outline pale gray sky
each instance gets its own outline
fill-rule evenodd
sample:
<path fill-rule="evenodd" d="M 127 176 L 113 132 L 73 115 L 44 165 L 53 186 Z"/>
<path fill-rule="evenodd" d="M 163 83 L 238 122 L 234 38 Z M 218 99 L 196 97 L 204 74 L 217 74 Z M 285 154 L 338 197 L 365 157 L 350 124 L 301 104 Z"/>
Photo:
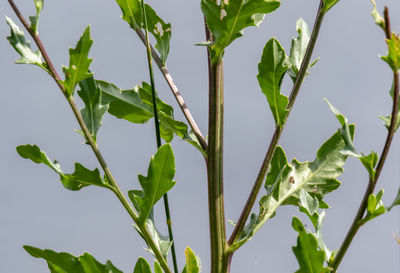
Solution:
<path fill-rule="evenodd" d="M 144 243 L 132 227 L 131 221 L 116 199 L 110 192 L 92 186 L 75 193 L 65 190 L 54 173 L 46 167 L 20 158 L 14 148 L 22 144 L 37 144 L 68 171 L 72 171 L 73 163 L 77 161 L 91 168 L 98 166 L 89 148 L 81 144 L 82 138 L 72 130 L 78 127 L 64 98 L 50 77 L 33 66 L 12 64 L 18 57 L 5 38 L 10 33 L 4 21 L 0 26 L 0 44 L 3 100 L 0 109 L 2 129 L 0 166 L 2 175 L 0 198 L 0 272 L 14 273 L 27 272 L 47 272 L 45 261 L 31 258 L 21 247 L 25 244 L 78 254 L 88 251 L 103 263 L 108 258 L 124 272 L 131 272 L 138 256 L 152 258 L 143 249 Z M 391 104 L 388 93 L 391 83 L 391 71 L 377 56 L 386 54 L 383 33 L 375 26 L 371 15 L 371 1 L 343 0 L 326 16 L 314 55 L 321 58 L 304 84 L 281 140 L 289 159 L 296 157 L 301 161 L 314 160 L 316 150 L 339 126 L 323 99 L 327 98 L 356 125 L 355 145 L 364 153 L 374 150 L 380 153 L 386 136 L 386 130 L 377 116 L 390 113 Z M 272 36 L 277 37 L 288 52 L 292 36 L 296 36 L 295 21 L 302 16 L 311 28 L 319 0 L 284 1 L 277 11 L 267 16 L 260 28 L 247 29 L 244 36 L 227 48 L 225 56 L 225 96 L 226 100 L 225 149 L 225 168 L 226 216 L 236 221 L 258 171 L 274 128 L 274 123 L 266 100 L 257 83 L 256 74 L 263 46 Z M 40 35 L 58 70 L 68 63 L 68 47 L 74 46 L 87 25 L 91 24 L 94 44 L 90 55 L 94 58 L 92 69 L 97 79 L 109 81 L 125 89 L 148 80 L 145 50 L 136 35 L 120 17 L 121 12 L 115 1 L 46 1 L 40 20 Z M 205 48 L 192 45 L 204 40 L 203 20 L 199 1 L 170 0 L 149 2 L 162 18 L 172 23 L 171 50 L 167 65 L 204 135 L 207 128 L 207 73 Z M 203 272 L 209 272 L 209 247 L 205 165 L 201 155 L 189 145 L 177 139 L 173 141 L 177 168 L 176 176 L 177 184 L 170 193 L 174 229 L 179 265 L 183 268 L 185 247 L 189 244 L 202 261 Z M 150 156 L 156 151 L 152 122 L 147 125 L 134 125 L 107 115 L 98 136 L 99 144 L 115 176 L 124 190 L 138 188 L 137 174 L 146 172 Z M 271 221 L 267 222 L 254 238 L 234 255 L 232 273 L 251 272 L 295 272 L 299 267 L 291 249 L 296 243 L 296 233 L 290 225 L 292 216 L 300 213 L 293 207 L 282 207 Z M 340 273 L 400 272 L 400 247 L 395 241 L 393 233 L 400 234 L 399 207 L 369 223 L 359 231 L 341 266 Z M 357 209 L 367 183 L 367 173 L 357 160 L 350 159 L 345 166 L 345 172 L 339 179 L 344 184 L 326 198 L 332 208 L 328 210 L 323 232 L 326 243 L 332 249 L 339 247 Z M 383 200 L 388 206 L 399 188 L 399 139 L 397 135 L 377 188 L 385 188 Z M 391 9 L 393 30 L 400 33 L 400 2 L 376 0 L 381 11 L 386 3 Z M 169 90 L 157 71 L 156 85 L 160 96 L 175 107 L 176 117 L 184 120 Z M 34 2 L 18 0 L 18 4 L 26 17 L 34 13 Z M 0 1 L 0 12 L 18 22 L 6 1 Z M 288 93 L 291 86 L 287 78 L 284 92 Z M 164 215 L 161 205 L 156 215 Z"/>

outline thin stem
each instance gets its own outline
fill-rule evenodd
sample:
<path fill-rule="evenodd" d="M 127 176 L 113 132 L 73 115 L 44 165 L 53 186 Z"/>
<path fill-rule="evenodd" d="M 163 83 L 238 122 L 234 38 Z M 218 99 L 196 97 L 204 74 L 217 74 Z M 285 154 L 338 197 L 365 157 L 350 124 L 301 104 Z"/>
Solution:
<path fill-rule="evenodd" d="M 309 66 L 311 57 L 315 46 L 325 13 L 323 11 L 323 0 L 321 0 L 319 6 L 313 29 L 308 46 L 297 77 L 291 92 L 287 108 L 289 110 L 284 124 L 281 128 L 277 126 L 272 137 L 265 157 L 252 189 L 233 232 L 228 241 L 228 246 L 232 245 L 239 236 L 243 229 L 250 214 L 269 168 L 274 152 L 276 148 L 288 117 L 291 111 Z"/>
<path fill-rule="evenodd" d="M 362 225 L 361 221 L 363 218 L 366 209 L 368 205 L 368 200 L 369 196 L 373 193 L 382 170 L 386 160 L 392 141 L 396 128 L 396 123 L 397 115 L 399 107 L 399 74 L 398 70 L 393 72 L 394 89 L 392 109 L 391 122 L 388 131 L 387 137 L 381 154 L 380 159 L 375 170 L 375 175 L 372 179 L 370 176 L 368 185 L 356 215 L 348 232 L 332 264 L 333 272 L 337 272 L 337 270 L 342 260 L 354 238 L 359 229 Z M 384 11 L 385 19 L 385 30 L 386 38 L 390 39 L 392 34 L 391 33 L 390 25 L 389 12 L 386 6 Z"/>
<path fill-rule="evenodd" d="M 155 124 L 156 138 L 157 148 L 160 148 L 161 144 L 160 127 L 158 114 L 157 103 L 157 97 L 155 89 L 154 77 L 152 61 L 151 47 L 150 45 L 148 28 L 147 17 L 145 9 L 144 0 L 142 0 L 141 3 L 142 10 L 145 28 L 146 40 L 146 44 L 147 58 L 150 78 L 152 93 L 152 97 L 154 117 Z M 167 228 L 168 228 L 169 239 L 171 242 L 171 251 L 174 269 L 174 273 L 178 273 L 178 268 L 176 256 L 175 244 L 173 234 L 171 217 L 170 216 L 170 212 L 168 196 L 166 192 L 163 197 L 165 211 Z"/>
<path fill-rule="evenodd" d="M 202 148 L 207 152 L 207 143 L 193 117 L 185 103 L 185 102 L 178 88 L 174 82 L 167 68 L 163 63 L 161 59 L 156 52 L 152 46 L 150 46 L 153 59 L 157 65 L 165 79 L 173 94 L 180 108 L 194 133 Z M 146 44 L 146 38 L 142 31 L 137 27 L 135 30 L 138 36 L 145 46 Z"/>
<path fill-rule="evenodd" d="M 88 129 L 73 98 L 67 96 L 64 86 L 60 83 L 61 79 L 55 69 L 39 37 L 31 28 L 15 4 L 13 0 L 7 0 L 21 22 L 32 37 L 37 45 L 48 67 L 50 74 L 66 98 L 83 133 L 89 145 L 92 149 L 102 168 L 103 169 L 108 181 L 112 185 L 112 190 L 120 201 L 137 226 L 138 226 L 147 244 L 151 248 L 164 271 L 170 273 L 172 273 L 166 261 L 144 225 L 141 225 L 137 215 L 119 187 L 107 165 L 96 143 L 94 142 Z"/>

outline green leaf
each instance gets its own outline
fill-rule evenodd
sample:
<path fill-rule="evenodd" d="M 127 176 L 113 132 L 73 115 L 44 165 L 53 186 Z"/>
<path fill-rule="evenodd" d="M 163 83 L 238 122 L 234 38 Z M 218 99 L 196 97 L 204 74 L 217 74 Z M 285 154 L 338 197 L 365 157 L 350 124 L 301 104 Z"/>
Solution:
<path fill-rule="evenodd" d="M 400 39 L 397 35 L 392 34 L 391 38 L 386 40 L 388 47 L 388 55 L 386 56 L 382 56 L 381 59 L 388 63 L 391 68 L 394 72 L 397 72 L 400 68 Z"/>
<path fill-rule="evenodd" d="M 369 176 L 373 181 L 375 178 L 375 167 L 377 163 L 378 159 L 378 156 L 376 152 L 372 151 L 371 153 L 367 155 L 363 155 L 360 157 L 359 158 L 361 162 L 367 170 L 369 174 Z"/>
<path fill-rule="evenodd" d="M 154 262 L 154 272 L 157 273 L 163 273 L 162 269 L 160 265 L 156 259 Z"/>
<path fill-rule="evenodd" d="M 155 47 L 160 54 L 161 59 L 164 65 L 165 64 L 169 51 L 170 46 L 171 32 L 171 23 L 165 23 L 156 13 L 150 6 L 146 4 L 145 6 L 147 22 L 149 31 L 153 36 L 156 40 L 156 44 Z"/>
<path fill-rule="evenodd" d="M 335 5 L 340 1 L 338 0 L 324 0 L 323 11 L 325 13 L 326 13 Z"/>
<path fill-rule="evenodd" d="M 394 207 L 398 205 L 400 205 L 400 187 L 398 191 L 398 192 L 394 200 L 391 205 L 387 208 L 387 211 L 389 211 Z"/>
<path fill-rule="evenodd" d="M 52 250 L 47 249 L 43 250 L 30 246 L 24 246 L 24 249 L 32 256 L 36 258 L 42 258 L 46 260 L 51 273 L 123 273 L 118 269 L 108 260 L 104 265 L 99 262 L 89 253 L 85 253 L 78 257 L 72 255 L 68 253 L 62 252 L 58 253 Z"/>
<path fill-rule="evenodd" d="M 280 1 L 270 0 L 229 0 L 220 1 L 219 5 L 213 0 L 201 0 L 201 8 L 206 19 L 207 25 L 214 37 L 215 43 L 210 48 L 212 62 L 215 63 L 219 61 L 223 56 L 225 48 L 237 38 L 242 36 L 243 31 L 246 27 L 253 26 L 257 26 L 264 20 L 264 15 L 277 9 L 280 5 Z"/>
<path fill-rule="evenodd" d="M 22 57 L 14 63 L 21 64 L 31 64 L 36 65 L 40 67 L 48 72 L 47 65 L 43 62 L 41 54 L 39 50 L 33 52 L 30 47 L 30 42 L 25 40 L 24 32 L 8 17 L 6 15 L 6 21 L 10 28 L 10 36 L 7 37 L 8 40 L 13 47 L 18 53 Z"/>
<path fill-rule="evenodd" d="M 276 39 L 272 38 L 267 43 L 264 48 L 261 61 L 258 65 L 258 69 L 259 73 L 257 77 L 260 86 L 267 99 L 276 123 L 276 125 L 282 128 L 285 122 L 288 111 L 286 107 L 288 103 L 288 98 L 280 93 L 280 89 L 283 78 L 288 68 L 286 61 L 285 51 Z"/>
<path fill-rule="evenodd" d="M 391 124 L 391 115 L 387 116 L 379 116 L 379 117 L 383 122 L 386 128 L 389 129 Z M 396 120 L 395 131 L 397 131 L 400 126 L 400 110 L 397 115 Z"/>
<path fill-rule="evenodd" d="M 296 29 L 299 34 L 297 38 L 293 38 L 292 40 L 289 58 L 290 67 L 288 73 L 291 77 L 294 83 L 301 67 L 301 64 L 304 58 L 310 38 L 310 32 L 308 26 L 304 20 L 301 17 L 296 23 Z"/>
<path fill-rule="evenodd" d="M 136 86 L 131 90 L 122 90 L 110 83 L 100 81 L 96 81 L 102 92 L 102 105 L 109 104 L 108 112 L 115 117 L 127 120 L 131 122 L 141 124 L 146 123 L 154 116 L 153 109 L 151 89 L 150 85 L 144 82 L 143 81 L 142 86 Z M 194 146 L 205 155 L 205 151 L 201 147 L 197 139 L 191 131 L 188 131 L 188 127 L 185 123 L 174 119 L 173 108 L 158 98 L 157 99 L 157 105 L 159 113 L 160 127 L 161 136 L 167 143 L 173 140 L 173 134 L 175 134 Z"/>
<path fill-rule="evenodd" d="M 116 0 L 117 3 L 120 7 L 123 14 L 122 19 L 126 21 L 130 26 L 131 28 L 136 29 L 140 26 L 141 26 L 142 18 L 141 2 L 138 0 Z"/>
<path fill-rule="evenodd" d="M 298 261 L 300 268 L 296 273 L 315 273 L 330 272 L 329 268 L 324 267 L 325 257 L 324 251 L 319 248 L 317 240 L 313 234 L 306 231 L 303 224 L 299 218 L 293 216 L 292 224 L 293 228 L 299 233 L 297 240 L 297 246 L 291 247 Z"/>
<path fill-rule="evenodd" d="M 387 212 L 387 211 L 382 202 L 381 199 L 382 196 L 384 191 L 383 192 L 383 188 L 376 196 L 373 193 L 369 195 L 367 209 L 367 213 L 365 217 L 361 220 L 359 222 L 360 225 L 364 225 L 367 222 Z"/>
<path fill-rule="evenodd" d="M 185 256 L 186 258 L 185 262 L 185 266 L 182 272 L 183 273 L 199 273 L 201 269 L 200 263 L 200 259 L 197 257 L 189 246 L 187 246 L 185 250 Z"/>
<path fill-rule="evenodd" d="M 35 16 L 31 16 L 29 17 L 31 24 L 31 28 L 36 35 L 38 35 L 38 29 L 39 17 L 40 13 L 43 8 L 43 4 L 44 0 L 34 0 L 36 9 L 36 14 Z"/>
<path fill-rule="evenodd" d="M 152 273 L 151 268 L 147 261 L 142 257 L 140 257 L 136 263 L 134 269 L 134 273 Z"/>
<path fill-rule="evenodd" d="M 51 161 L 49 157 L 37 146 L 27 145 L 22 145 L 17 147 L 17 151 L 20 156 L 24 158 L 29 159 L 36 163 L 42 163 L 53 169 L 56 173 L 60 175 L 60 179 L 64 187 L 70 190 L 75 191 L 79 190 L 84 187 L 91 185 L 99 186 L 105 188 L 112 189 L 112 186 L 108 184 L 101 178 L 99 170 L 97 168 L 92 171 L 86 168 L 79 163 L 75 163 L 75 171 L 71 174 L 66 174 L 61 168 L 57 161 Z"/>
<path fill-rule="evenodd" d="M 65 74 L 65 81 L 60 81 L 65 88 L 66 92 L 69 97 L 73 96 L 76 85 L 81 81 L 92 76 L 92 73 L 89 72 L 89 67 L 92 61 L 93 60 L 88 58 L 88 54 L 93 42 L 90 36 L 90 26 L 88 26 L 79 40 L 75 48 L 76 49 L 70 48 L 69 51 L 70 58 L 69 63 L 69 67 L 63 66 L 63 71 Z"/>
<path fill-rule="evenodd" d="M 102 104 L 102 95 L 101 91 L 92 75 L 89 78 L 85 79 L 79 83 L 80 89 L 78 93 L 85 105 L 85 107 L 81 109 L 81 114 L 88 129 L 94 141 L 96 142 L 97 134 L 99 129 L 102 124 L 102 120 L 103 116 L 108 109 L 108 105 Z"/>
<path fill-rule="evenodd" d="M 150 213 L 152 208 L 160 198 L 172 188 L 176 183 L 173 179 L 175 172 L 175 166 L 174 155 L 171 147 L 168 143 L 159 148 L 156 154 L 151 159 L 147 174 L 147 177 L 140 175 L 138 177 L 143 190 L 144 191 L 135 191 L 133 196 L 139 210 L 139 221 L 144 224 Z"/>
<path fill-rule="evenodd" d="M 371 0 L 372 3 L 374 8 L 372 12 L 371 13 L 372 17 L 374 18 L 375 24 L 379 26 L 384 32 L 385 30 L 385 21 L 384 19 L 377 10 L 377 8 L 376 4 L 374 0 Z"/>

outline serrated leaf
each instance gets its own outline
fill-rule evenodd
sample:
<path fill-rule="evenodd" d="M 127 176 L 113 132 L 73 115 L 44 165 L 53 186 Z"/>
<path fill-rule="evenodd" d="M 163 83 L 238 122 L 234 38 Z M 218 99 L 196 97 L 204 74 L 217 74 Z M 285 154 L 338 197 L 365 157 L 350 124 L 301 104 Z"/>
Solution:
<path fill-rule="evenodd" d="M 116 1 L 120 8 L 123 14 L 122 19 L 126 21 L 130 26 L 131 28 L 136 29 L 141 26 L 142 18 L 141 2 L 138 0 L 116 0 Z"/>
<path fill-rule="evenodd" d="M 85 253 L 78 257 L 72 255 L 68 253 L 62 252 L 58 253 L 52 250 L 47 249 L 43 250 L 30 246 L 24 246 L 24 249 L 32 256 L 36 258 L 42 258 L 46 260 L 51 273 L 123 273 L 118 269 L 109 261 L 106 262 L 106 264 L 102 264 L 95 259 L 91 254 Z"/>
<path fill-rule="evenodd" d="M 165 64 L 169 51 L 170 46 L 171 32 L 171 23 L 165 23 L 156 13 L 150 6 L 146 4 L 145 6 L 147 22 L 148 26 L 148 30 L 153 36 L 156 40 L 156 44 L 155 47 L 160 54 L 160 57 L 164 65 Z"/>
<path fill-rule="evenodd" d="M 150 85 L 144 82 L 143 81 L 142 86 L 136 86 L 131 90 L 122 90 L 110 83 L 102 81 L 96 81 L 102 92 L 102 104 L 109 104 L 108 112 L 115 117 L 127 120 L 131 122 L 141 124 L 146 123 L 154 116 L 153 109 L 151 89 Z M 188 127 L 185 123 L 174 119 L 173 108 L 157 97 L 157 105 L 159 113 L 160 127 L 161 136 L 167 143 L 173 140 L 173 134 L 175 134 L 191 144 L 205 155 L 205 151 L 201 147 L 197 139 L 191 131 L 188 131 Z"/>
<path fill-rule="evenodd" d="M 147 177 L 141 175 L 137 176 L 142 187 L 142 191 L 137 191 L 134 197 L 134 199 L 139 209 L 139 221 L 144 224 L 150 213 L 152 208 L 160 198 L 172 188 L 176 183 L 173 179 L 175 172 L 175 166 L 174 155 L 171 147 L 168 143 L 159 148 L 155 156 L 151 158 L 147 174 Z"/>
<path fill-rule="evenodd" d="M 83 34 L 80 38 L 75 48 L 70 48 L 69 51 L 70 58 L 69 63 L 69 67 L 63 66 L 63 71 L 65 75 L 65 80 L 61 82 L 65 89 L 68 96 L 73 96 L 76 85 L 81 81 L 92 76 L 92 73 L 89 72 L 89 67 L 92 61 L 93 60 L 88 58 L 88 54 L 93 42 L 90 36 L 90 25 L 85 30 Z"/>
<path fill-rule="evenodd" d="M 377 10 L 377 8 L 376 4 L 374 0 L 371 0 L 372 3 L 374 8 L 371 13 L 372 17 L 374 18 L 375 24 L 379 26 L 381 29 L 385 31 L 385 21 L 383 17 L 381 15 Z"/>
<path fill-rule="evenodd" d="M 293 228 L 299 233 L 297 240 L 297 246 L 291 247 L 298 261 L 300 268 L 296 273 L 315 273 L 330 272 L 330 270 L 324 267 L 325 257 L 325 252 L 319 249 L 317 240 L 314 235 L 306 231 L 303 224 L 299 218 L 293 216 L 292 224 Z"/>
<path fill-rule="evenodd" d="M 40 67 L 48 72 L 47 65 L 43 62 L 41 54 L 39 50 L 33 52 L 30 46 L 30 42 L 25 39 L 24 33 L 21 28 L 16 25 L 10 18 L 6 16 L 6 21 L 10 28 L 10 36 L 7 37 L 7 39 L 13 47 L 18 53 L 22 57 L 14 63 L 21 64 L 31 64 L 36 65 Z"/>
<path fill-rule="evenodd" d="M 108 184 L 101 178 L 99 170 L 97 168 L 92 171 L 86 168 L 79 163 L 75 163 L 75 170 L 72 174 L 68 174 L 63 171 L 57 161 L 52 161 L 38 146 L 34 145 L 22 145 L 17 147 L 17 151 L 20 156 L 24 158 L 29 159 L 36 163 L 42 163 L 46 165 L 55 171 L 60 177 L 60 179 L 64 187 L 70 190 L 75 191 L 79 190 L 84 187 L 91 185 L 94 185 L 110 189 L 112 189 L 112 186 Z"/>
<path fill-rule="evenodd" d="M 375 178 L 375 167 L 377 163 L 378 159 L 378 156 L 376 152 L 372 151 L 371 153 L 367 155 L 363 155 L 360 157 L 359 158 L 361 162 L 367 170 L 369 174 L 369 176 L 373 181 Z"/>
<path fill-rule="evenodd" d="M 185 250 L 185 258 L 186 256 L 185 262 L 185 266 L 182 272 L 183 273 L 198 273 L 201 271 L 200 262 L 199 258 L 197 257 L 189 246 L 187 246 Z"/>
<path fill-rule="evenodd" d="M 364 225 L 367 222 L 387 212 L 387 211 L 383 204 L 381 200 L 383 193 L 383 188 L 376 196 L 372 193 L 368 196 L 367 212 L 366 216 L 361 220 L 359 222 L 360 225 Z"/>
<path fill-rule="evenodd" d="M 34 0 L 35 4 L 36 11 L 36 15 L 34 16 L 29 16 L 29 17 L 31 24 L 31 28 L 35 33 L 37 36 L 38 32 L 38 26 L 40 13 L 43 8 L 43 4 L 44 0 Z"/>
<path fill-rule="evenodd" d="M 290 67 L 288 73 L 291 77 L 294 83 L 295 82 L 301 66 L 301 64 L 304 58 L 310 38 L 310 32 L 308 26 L 304 20 L 301 17 L 296 23 L 296 29 L 299 34 L 297 38 L 293 38 L 292 40 L 289 58 Z M 313 65 L 311 63 L 310 67 Z"/>
<path fill-rule="evenodd" d="M 134 273 L 152 273 L 151 268 L 147 261 L 142 257 L 140 257 L 137 261 L 134 268 Z"/>
<path fill-rule="evenodd" d="M 327 13 L 331 8 L 339 2 L 339 0 L 324 0 L 323 8 L 323 12 Z"/>
<path fill-rule="evenodd" d="M 300 198 L 300 194 L 303 190 L 309 194 L 312 198 L 318 199 L 319 204 L 319 208 L 324 208 L 328 205 L 322 200 L 325 195 L 339 187 L 340 183 L 336 178 L 343 173 L 343 165 L 348 157 L 344 152 L 348 148 L 340 133 L 336 132 L 318 149 L 316 159 L 312 162 L 308 162 L 300 163 L 294 158 L 289 165 L 286 159 L 286 155 L 280 146 L 277 147 L 272 158 L 270 170 L 267 176 L 265 187 L 267 191 L 267 195 L 263 196 L 260 201 L 260 210 L 256 221 L 248 225 L 249 229 L 240 235 L 238 240 L 233 244 L 233 248 L 238 248 L 251 238 L 266 221 L 274 216 L 279 205 L 293 205 L 303 207 Z M 354 133 L 354 125 L 350 125 L 351 137 Z M 310 210 L 315 212 L 315 208 Z"/>
<path fill-rule="evenodd" d="M 85 79 L 79 83 L 80 89 L 77 93 L 81 98 L 85 105 L 85 107 L 81 109 L 81 114 L 88 129 L 95 143 L 97 138 L 97 133 L 102 124 L 102 120 L 103 116 L 108 109 L 108 105 L 102 104 L 102 95 L 101 91 L 92 75 L 89 78 Z"/>
<path fill-rule="evenodd" d="M 210 48 L 212 62 L 215 63 L 219 61 L 223 56 L 225 48 L 237 38 L 242 36 L 243 31 L 246 27 L 253 26 L 257 26 L 264 20 L 264 15 L 277 9 L 280 5 L 280 1 L 270 0 L 222 0 L 219 5 L 213 0 L 201 0 L 201 9 L 206 19 L 207 25 L 214 37 L 215 43 Z"/>
<path fill-rule="evenodd" d="M 397 35 L 392 34 L 391 38 L 386 40 L 386 41 L 388 48 L 388 55 L 386 56 L 382 56 L 381 59 L 387 63 L 388 63 L 391 68 L 394 72 L 397 72 L 400 68 L 400 39 Z"/>
<path fill-rule="evenodd" d="M 288 98 L 280 93 L 280 89 L 283 78 L 288 68 L 286 61 L 286 55 L 284 50 L 280 44 L 276 39 L 272 38 L 267 43 L 264 48 L 261 60 L 258 66 L 259 73 L 257 77 L 260 86 L 268 101 L 271 110 L 275 120 L 276 126 L 283 127 L 288 112 L 287 108 L 288 102 Z"/>

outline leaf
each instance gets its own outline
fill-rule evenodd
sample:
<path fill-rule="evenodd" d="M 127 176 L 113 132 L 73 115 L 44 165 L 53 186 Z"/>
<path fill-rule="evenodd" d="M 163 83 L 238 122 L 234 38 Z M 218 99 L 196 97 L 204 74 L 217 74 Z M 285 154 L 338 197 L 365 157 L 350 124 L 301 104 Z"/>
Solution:
<path fill-rule="evenodd" d="M 154 272 L 157 273 L 163 273 L 162 269 L 160 265 L 157 261 L 156 259 L 154 262 Z"/>
<path fill-rule="evenodd" d="M 24 246 L 24 249 L 32 256 L 36 258 L 42 258 L 46 260 L 51 273 L 123 273 L 118 269 L 108 260 L 104 265 L 99 262 L 89 253 L 85 253 L 78 257 L 72 255 L 68 253 L 62 252 L 58 253 L 52 250 L 47 249 L 43 250 L 30 246 Z"/>
<path fill-rule="evenodd" d="M 7 37 L 8 40 L 13 47 L 19 54 L 21 58 L 14 62 L 20 64 L 31 64 L 36 65 L 40 67 L 48 72 L 47 65 L 43 62 L 41 54 L 39 50 L 33 52 L 30 47 L 30 42 L 25 40 L 24 32 L 8 17 L 6 15 L 6 21 L 10 28 L 10 36 Z"/>
<path fill-rule="evenodd" d="M 65 74 L 65 81 L 60 81 L 65 88 L 67 96 L 71 97 L 73 96 L 76 85 L 81 81 L 92 76 L 92 73 L 89 72 L 89 67 L 92 61 L 93 60 L 88 58 L 88 54 L 93 42 L 90 36 L 90 26 L 88 26 L 79 40 L 75 48 L 76 49 L 70 48 L 69 51 L 70 59 L 69 63 L 69 67 L 63 66 L 63 71 Z"/>
<path fill-rule="evenodd" d="M 102 92 L 102 105 L 109 104 L 108 112 L 115 117 L 127 120 L 134 123 L 142 124 L 147 122 L 154 116 L 153 111 L 152 97 L 151 90 L 151 86 L 144 82 L 143 81 L 142 86 L 136 86 L 131 90 L 122 90 L 110 83 L 102 81 L 96 81 Z M 173 134 L 175 134 L 191 144 L 205 155 L 205 151 L 201 147 L 197 139 L 191 131 L 188 131 L 188 126 L 183 122 L 178 121 L 174 119 L 173 108 L 158 98 L 157 99 L 157 104 L 159 115 L 161 136 L 167 143 L 173 140 Z"/>
<path fill-rule="evenodd" d="M 258 69 L 259 73 L 257 77 L 260 86 L 267 99 L 275 120 L 276 125 L 282 128 L 285 122 L 288 111 L 287 108 L 288 102 L 288 98 L 280 93 L 280 89 L 283 78 L 288 68 L 286 61 L 285 51 L 276 39 L 272 38 L 267 43 L 264 48 L 261 61 L 258 65 Z"/>
<path fill-rule="evenodd" d="M 383 194 L 383 188 L 376 196 L 372 193 L 369 195 L 367 209 L 367 213 L 365 217 L 361 220 L 359 222 L 360 225 L 364 225 L 367 222 L 387 212 L 387 211 L 383 204 L 381 200 L 381 198 Z"/>
<path fill-rule="evenodd" d="M 43 4 L 44 0 L 34 0 L 36 9 L 36 15 L 34 16 L 29 16 L 29 17 L 31 24 L 31 28 L 36 35 L 38 35 L 38 29 L 39 17 L 40 13 L 43 8 Z"/>
<path fill-rule="evenodd" d="M 187 246 L 185 250 L 185 256 L 186 258 L 185 262 L 185 266 L 182 272 L 183 273 L 199 273 L 201 270 L 200 261 L 198 257 L 197 257 L 189 246 Z"/>
<path fill-rule="evenodd" d="M 372 151 L 371 153 L 367 155 L 363 155 L 360 157 L 359 158 L 361 162 L 367 170 L 369 174 L 370 179 L 373 180 L 375 179 L 375 172 L 376 174 L 375 168 L 378 160 L 378 156 L 376 152 Z"/>
<path fill-rule="evenodd" d="M 173 179 L 175 172 L 175 166 L 174 155 L 171 147 L 168 143 L 159 148 L 155 156 L 151 158 L 150 164 L 148 170 L 147 177 L 140 175 L 138 177 L 143 190 L 144 191 L 135 191 L 134 199 L 139 209 L 139 221 L 144 224 L 148 217 L 152 208 L 160 198 L 172 188 L 176 183 Z"/>
<path fill-rule="evenodd" d="M 301 64 L 304 58 L 310 38 L 310 32 L 308 26 L 304 20 L 301 17 L 296 23 L 296 29 L 299 34 L 297 38 L 293 38 L 292 40 L 289 58 L 290 67 L 288 73 L 291 77 L 294 83 L 301 67 Z"/>
<path fill-rule="evenodd" d="M 383 122 L 386 128 L 389 129 L 391 124 L 391 115 L 387 116 L 379 116 L 379 117 Z M 396 120 L 395 131 L 397 131 L 400 126 L 400 110 L 397 115 Z"/>
<path fill-rule="evenodd" d="M 386 40 L 386 42 L 388 46 L 388 55 L 386 56 L 382 56 L 381 59 L 387 63 L 388 63 L 391 68 L 394 72 L 397 72 L 400 68 L 400 39 L 397 35 L 392 34 L 391 38 Z"/>
<path fill-rule="evenodd" d="M 140 26 L 141 26 L 142 19 L 141 2 L 138 0 L 116 0 L 117 3 L 120 7 L 123 14 L 122 19 L 124 20 L 129 24 L 131 28 L 136 29 Z"/>
<path fill-rule="evenodd" d="M 387 208 L 387 211 L 389 211 L 394 207 L 398 205 L 400 205 L 400 187 L 398 191 L 398 192 L 394 200 L 391 205 Z"/>
<path fill-rule="evenodd" d="M 164 65 L 165 64 L 169 51 L 170 46 L 171 32 L 171 23 L 165 23 L 156 13 L 150 6 L 146 4 L 145 6 L 147 22 L 149 31 L 157 41 L 155 47 L 160 54 L 161 59 Z"/>
<path fill-rule="evenodd" d="M 299 218 L 293 216 L 292 224 L 293 228 L 299 233 L 297 240 L 297 246 L 291 247 L 298 261 L 300 268 L 296 273 L 315 273 L 330 272 L 330 269 L 324 267 L 325 255 L 324 251 L 319 249 L 317 240 L 314 235 L 306 231 L 303 224 Z"/>
<path fill-rule="evenodd" d="M 29 159 L 36 163 L 42 163 L 53 169 L 56 173 L 60 175 L 60 179 L 64 187 L 70 190 L 75 191 L 79 190 L 84 187 L 91 185 L 99 186 L 105 188 L 112 189 L 112 186 L 108 184 L 101 178 L 99 170 L 97 168 L 92 171 L 86 168 L 79 163 L 75 163 L 75 171 L 71 174 L 66 174 L 61 168 L 57 161 L 51 161 L 49 157 L 37 146 L 27 145 L 22 145 L 17 147 L 17 151 L 20 156 L 24 158 Z"/>
<path fill-rule="evenodd" d="M 134 273 L 152 273 L 151 268 L 147 261 L 142 257 L 140 257 L 136 263 L 134 269 Z"/>
<path fill-rule="evenodd" d="M 80 89 L 78 93 L 85 105 L 85 107 L 81 109 L 81 114 L 88 129 L 94 141 L 96 142 L 97 134 L 99 129 L 102 124 L 102 120 L 103 116 L 108 109 L 108 105 L 102 104 L 102 95 L 101 91 L 92 75 L 89 78 L 85 79 L 79 83 Z"/>
<path fill-rule="evenodd" d="M 270 0 L 221 0 L 219 5 L 213 0 L 201 0 L 201 9 L 206 19 L 207 25 L 214 37 L 215 43 L 210 48 L 212 62 L 215 63 L 219 61 L 223 56 L 225 48 L 237 38 L 242 36 L 244 28 L 251 26 L 257 26 L 264 20 L 264 15 L 277 9 L 280 5 L 280 1 Z"/>
<path fill-rule="evenodd" d="M 371 14 L 374 19 L 376 25 L 378 25 L 381 29 L 385 31 L 385 21 L 384 19 L 377 10 L 377 8 L 376 4 L 374 0 L 371 0 L 372 3 L 374 8 Z"/>
<path fill-rule="evenodd" d="M 338 0 L 324 0 L 323 11 L 325 13 L 326 13 L 335 5 L 340 1 Z"/>

